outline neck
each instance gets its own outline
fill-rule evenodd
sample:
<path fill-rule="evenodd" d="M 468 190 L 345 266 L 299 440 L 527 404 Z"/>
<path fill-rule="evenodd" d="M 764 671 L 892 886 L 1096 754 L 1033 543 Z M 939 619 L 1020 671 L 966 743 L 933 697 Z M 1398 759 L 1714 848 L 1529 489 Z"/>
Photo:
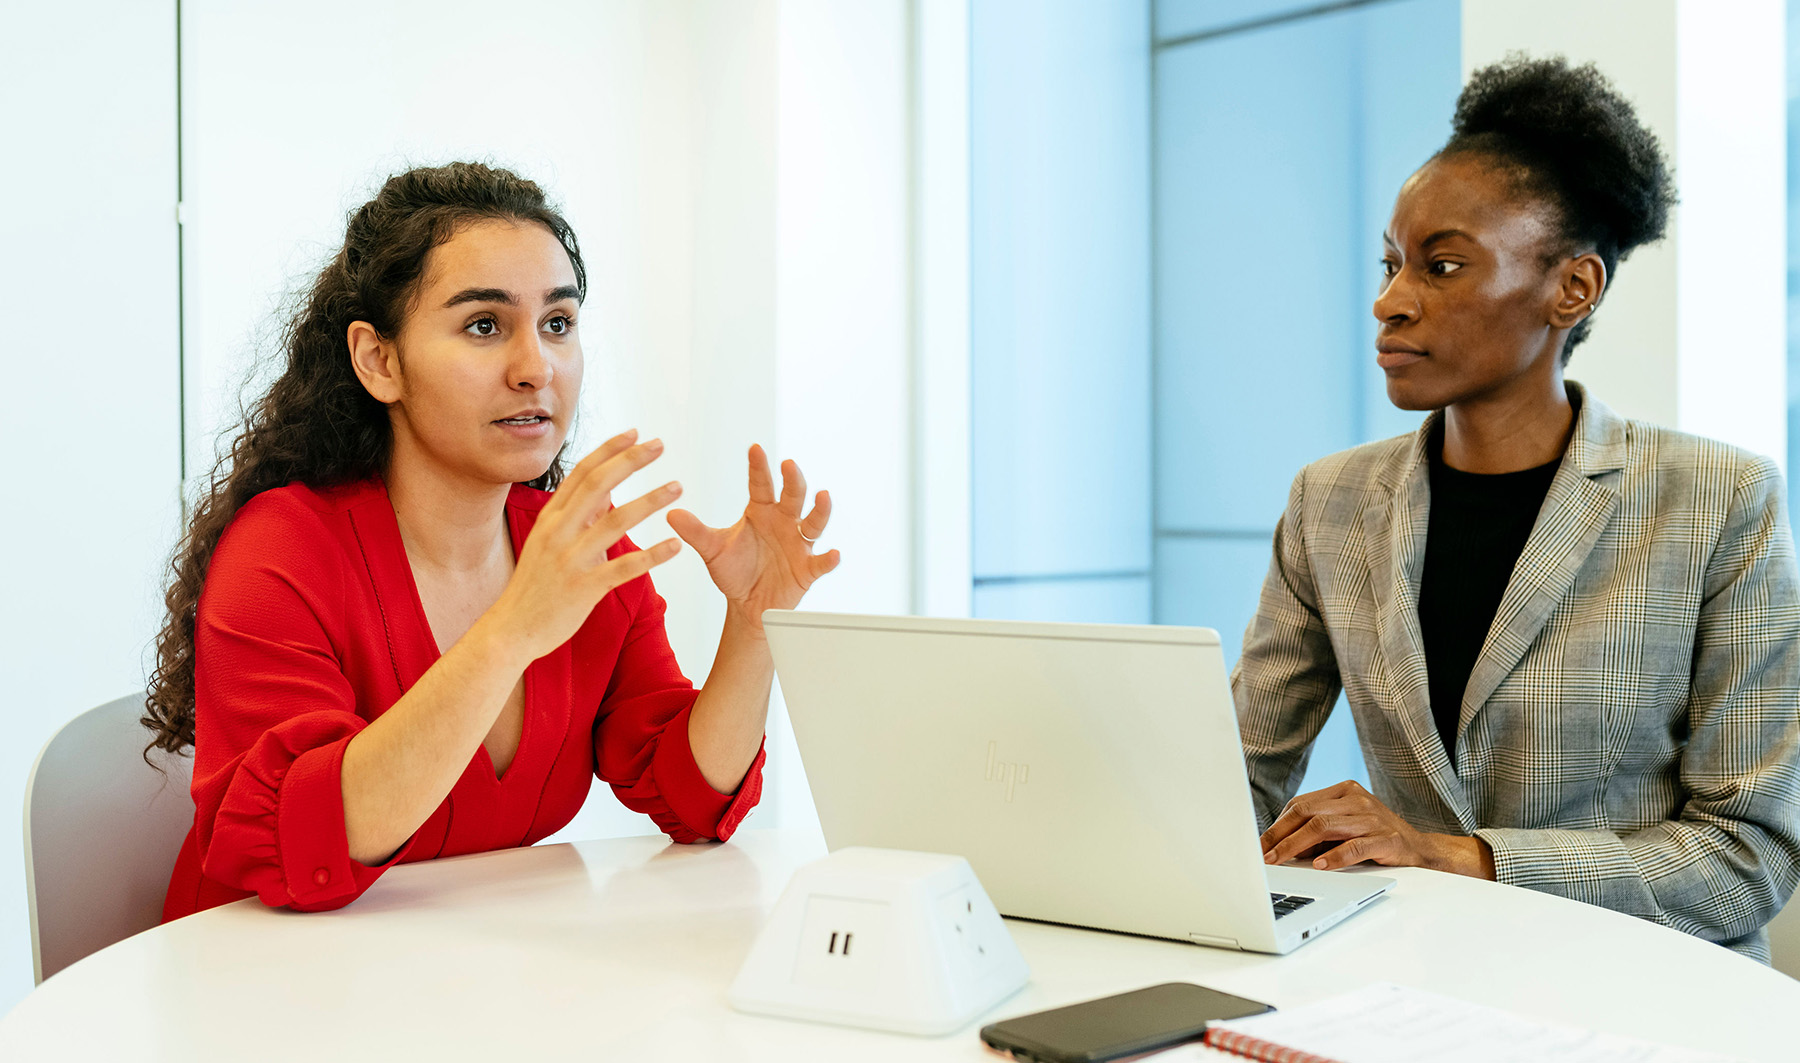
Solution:
<path fill-rule="evenodd" d="M 383 476 L 410 563 L 448 572 L 468 573 L 482 570 L 503 553 L 510 555 L 511 545 L 503 514 L 512 485 L 470 481 L 436 465 L 400 433 L 396 433 L 394 450 Z"/>
<path fill-rule="evenodd" d="M 1509 473 L 1538 467 L 1560 459 L 1573 432 L 1575 413 L 1558 370 L 1538 380 L 1522 381 L 1520 386 L 1493 395 L 1461 401 L 1444 408 L 1443 461 L 1458 471 L 1487 474 Z"/>

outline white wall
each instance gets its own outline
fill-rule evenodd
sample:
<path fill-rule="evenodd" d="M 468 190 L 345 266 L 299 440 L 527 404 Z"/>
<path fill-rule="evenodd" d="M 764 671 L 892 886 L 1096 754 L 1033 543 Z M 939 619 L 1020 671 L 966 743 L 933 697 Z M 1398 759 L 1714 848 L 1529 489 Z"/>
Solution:
<path fill-rule="evenodd" d="M 911 427 L 907 4 L 902 0 L 781 0 L 778 17 L 775 287 L 776 361 L 772 371 L 774 425 L 780 451 L 802 458 L 813 488 L 830 487 L 836 509 L 828 535 L 845 550 L 843 565 L 810 593 L 807 608 L 907 613 L 912 599 Z"/>
<path fill-rule="evenodd" d="M 914 0 L 912 106 L 913 190 L 912 335 L 914 347 L 913 471 L 915 612 L 932 616 L 967 616 L 972 606 L 971 441 L 971 114 L 971 0 Z"/>
<path fill-rule="evenodd" d="M 1780 0 L 1680 0 L 1676 13 L 1677 148 L 1674 173 L 1684 201 L 1678 210 L 1677 287 L 1679 292 L 1677 382 L 1679 428 L 1734 442 L 1787 463 L 1787 176 L 1786 5 Z"/>
<path fill-rule="evenodd" d="M 914 476 L 909 133 L 909 6 L 906 0 L 781 0 L 777 8 L 777 68 L 774 306 L 776 357 L 770 372 L 777 449 L 801 461 L 812 491 L 828 487 L 834 504 L 832 522 L 819 549 L 842 548 L 843 564 L 809 593 L 806 609 L 885 613 L 911 613 L 914 600 Z M 817 822 L 779 693 L 770 725 L 771 797 L 784 825 Z"/>
<path fill-rule="evenodd" d="M 0 1014 L 32 988 L 32 971 L 22 860 L 20 803 L 34 755 L 57 728 L 81 711 L 143 687 L 149 643 L 160 621 L 160 577 L 178 522 L 179 446 L 174 3 L 112 0 L 72 9 L 52 3 L 6 7 L 6 57 L 0 61 L 0 203 L 0 287 L 10 298 L 4 359 L 12 413 L 0 426 L 0 467 L 10 485 L 0 527 L 0 657 L 0 718 L 11 738 L 0 751 Z"/>
<path fill-rule="evenodd" d="M 1622 266 L 1596 317 L 1592 335 L 1575 353 L 1568 372 L 1623 413 L 1725 440 L 1786 462 L 1785 22 L 1781 0 L 1585 0 L 1463 0 L 1463 57 L 1465 73 L 1502 58 L 1508 51 L 1565 55 L 1575 62 L 1593 61 L 1633 103 L 1668 152 L 1681 198 L 1668 240 L 1636 251 Z"/>

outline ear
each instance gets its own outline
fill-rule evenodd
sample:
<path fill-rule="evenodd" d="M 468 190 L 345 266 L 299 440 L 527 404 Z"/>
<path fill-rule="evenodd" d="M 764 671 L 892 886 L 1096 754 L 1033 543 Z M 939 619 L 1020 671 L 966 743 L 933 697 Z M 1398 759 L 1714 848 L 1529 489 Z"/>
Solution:
<path fill-rule="evenodd" d="M 348 327 L 346 336 L 353 369 L 366 390 L 378 401 L 384 404 L 391 404 L 398 401 L 402 394 L 401 368 L 396 346 L 382 337 L 372 324 L 364 321 L 354 321 Z"/>
<path fill-rule="evenodd" d="M 1592 314 L 1605 289 L 1608 280 L 1603 260 L 1595 253 L 1590 252 L 1576 256 L 1562 264 L 1555 301 L 1550 312 L 1550 323 L 1558 329 L 1570 329 Z"/>

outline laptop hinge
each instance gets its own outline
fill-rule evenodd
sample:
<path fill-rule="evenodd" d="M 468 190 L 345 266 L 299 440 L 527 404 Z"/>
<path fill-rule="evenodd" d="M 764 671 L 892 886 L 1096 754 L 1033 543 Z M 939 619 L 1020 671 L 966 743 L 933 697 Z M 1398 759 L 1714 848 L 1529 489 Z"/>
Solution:
<path fill-rule="evenodd" d="M 1221 947 L 1241 950 L 1241 946 L 1236 938 L 1193 932 L 1189 932 L 1188 937 L 1198 944 L 1216 947 Z"/>

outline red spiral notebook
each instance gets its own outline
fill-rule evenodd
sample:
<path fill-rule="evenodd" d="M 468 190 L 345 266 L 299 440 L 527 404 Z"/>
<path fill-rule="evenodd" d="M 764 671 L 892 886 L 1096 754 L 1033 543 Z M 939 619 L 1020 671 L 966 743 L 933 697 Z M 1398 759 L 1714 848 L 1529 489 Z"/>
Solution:
<path fill-rule="evenodd" d="M 1266 1063 L 1416 1063 L 1453 1059 L 1461 1063 L 1512 1063 L 1516 1061 L 1555 1063 L 1726 1063 L 1728 1057 L 1659 1045 L 1576 1027 L 1547 1023 L 1483 1005 L 1387 983 L 1376 983 L 1352 992 L 1298 1007 L 1245 1018 L 1210 1023 L 1201 1043 L 1208 1047 Z"/>
<path fill-rule="evenodd" d="M 1340 1063 L 1342 1062 L 1296 1049 L 1284 1047 L 1234 1030 L 1209 1029 L 1203 1038 L 1202 1043 L 1216 1049 L 1267 1063 Z"/>

